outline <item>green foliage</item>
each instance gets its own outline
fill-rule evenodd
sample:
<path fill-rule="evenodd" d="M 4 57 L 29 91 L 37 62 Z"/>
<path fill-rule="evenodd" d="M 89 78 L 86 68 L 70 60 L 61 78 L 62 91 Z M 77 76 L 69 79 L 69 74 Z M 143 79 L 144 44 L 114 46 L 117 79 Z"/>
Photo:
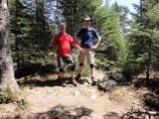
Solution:
<path fill-rule="evenodd" d="M 44 4 L 48 4 L 46 2 L 40 1 L 36 3 L 32 1 L 31 0 L 32 4 L 29 4 L 29 1 L 25 2 L 26 3 L 25 7 L 19 0 L 11 0 L 10 2 L 9 0 L 10 12 L 11 16 L 10 20 L 11 32 L 11 42 L 12 54 L 14 62 L 17 64 L 17 68 L 21 68 L 29 64 L 40 64 L 45 65 L 49 63 L 54 63 L 52 60 L 52 56 L 50 59 L 50 55 L 49 55 L 52 50 L 51 36 L 50 32 L 48 28 L 49 24 L 45 18 L 44 8 Z"/>
<path fill-rule="evenodd" d="M 114 65 L 121 65 L 125 62 L 128 52 L 127 42 L 125 39 L 125 35 L 127 30 L 127 26 L 129 22 L 127 19 L 127 15 L 129 11 L 126 7 L 117 5 L 113 7 L 109 7 L 108 5 L 102 5 L 102 0 L 71 0 L 49 1 L 41 1 L 43 0 L 35 1 L 29 0 L 25 1 L 25 5 L 16 0 L 9 1 L 10 6 L 11 18 L 11 42 L 14 62 L 17 63 L 18 68 L 21 68 L 27 65 L 35 64 L 39 64 L 42 66 L 53 63 L 55 62 L 52 59 L 52 45 L 51 40 L 57 31 L 57 23 L 61 21 L 65 21 L 67 25 L 67 32 L 72 35 L 77 32 L 82 25 L 82 20 L 84 15 L 90 16 L 92 20 L 92 27 L 95 27 L 102 37 L 102 41 L 97 51 L 98 52 L 97 57 L 97 61 L 96 61 L 98 65 L 106 67 Z M 84 72 L 88 72 L 87 67 Z M 52 31 L 52 37 L 49 32 Z M 49 23 L 51 25 L 49 28 Z"/>
<path fill-rule="evenodd" d="M 131 21 L 128 17 L 128 16 L 130 12 L 130 11 L 127 6 L 118 5 L 118 4 L 116 1 L 112 6 L 112 10 L 116 12 L 118 16 L 118 20 L 120 24 L 120 32 L 122 32 L 124 34 L 128 33 L 128 32 L 130 28 Z"/>
<path fill-rule="evenodd" d="M 107 6 L 102 6 L 97 8 L 94 14 L 94 20 L 95 18 L 97 22 L 96 26 L 98 30 L 102 35 L 102 43 L 100 44 L 103 44 L 100 48 L 99 50 L 106 54 L 106 56 L 104 54 L 103 57 L 108 57 L 108 60 L 112 60 L 110 62 L 113 60 L 118 62 L 118 64 L 122 64 L 125 60 L 127 55 L 127 52 L 126 41 L 123 36 L 120 32 L 119 30 L 120 28 L 118 21 L 118 17 L 116 13 L 112 10 L 111 9 L 106 7 Z M 97 57 L 100 59 L 103 61 L 101 58 L 102 57 Z M 105 43 L 105 48 L 104 46 Z M 105 63 L 107 63 L 106 61 Z"/>
<path fill-rule="evenodd" d="M 60 5 L 59 7 L 62 12 L 63 17 L 64 17 L 68 27 L 67 28 L 68 33 L 72 34 L 73 35 L 77 32 L 82 25 L 82 20 L 84 15 L 89 15 L 87 16 L 93 17 L 94 12 L 98 6 L 100 6 L 102 2 L 102 0 L 79 0 L 81 1 L 75 0 L 65 0 L 61 1 L 59 5 Z"/>
<path fill-rule="evenodd" d="M 155 27 L 157 26 L 157 28 L 159 28 L 158 23 L 159 25 L 159 4 L 156 5 L 151 9 L 147 12 L 146 13 L 147 17 L 149 20 L 150 22 L 151 20 L 150 24 Z"/>
<path fill-rule="evenodd" d="M 98 69 L 102 69 L 103 70 L 111 68 L 113 65 L 114 67 L 115 62 L 107 59 L 108 58 L 100 57 L 98 56 L 95 60 L 96 66 Z"/>
<path fill-rule="evenodd" d="M 18 92 L 13 93 L 9 87 L 7 87 L 2 91 L 0 93 L 0 104 L 5 104 L 9 103 L 14 102 L 17 104 L 16 110 L 19 110 L 28 108 L 29 104 L 26 100 L 26 94 L 28 91 L 29 90 L 28 87 L 23 87 L 23 89 L 18 91 Z"/>
<path fill-rule="evenodd" d="M 144 69 L 145 71 L 146 64 L 144 64 L 144 65 L 140 62 L 135 61 L 133 58 L 128 57 L 128 58 L 124 64 L 123 65 L 121 70 L 126 74 L 131 76 L 132 75 L 136 75 L 141 73 L 141 71 L 142 73 Z"/>
<path fill-rule="evenodd" d="M 82 76 L 89 76 L 90 72 L 90 66 L 88 65 L 86 65 L 83 67 Z"/>
<path fill-rule="evenodd" d="M 18 95 L 19 97 L 18 93 L 13 93 L 9 87 L 7 87 L 2 91 L 0 93 L 0 104 L 4 103 L 8 103 L 13 102 L 18 100 Z"/>
<path fill-rule="evenodd" d="M 158 36 L 159 31 L 158 16 L 159 12 L 158 8 L 159 2 L 157 1 L 143 0 L 139 6 L 136 6 L 139 12 L 139 13 L 134 16 L 135 20 L 132 28 L 129 35 L 128 36 L 129 57 L 128 58 L 126 64 L 129 63 L 134 67 L 137 69 L 147 70 L 145 71 L 148 72 L 150 72 L 150 66 L 151 68 L 151 69 L 156 68 L 153 64 L 158 64 L 158 60 L 157 62 L 158 57 L 158 53 L 159 47 L 158 43 L 159 35 Z M 149 78 L 148 76 L 149 76 L 147 72 L 147 76 L 146 77 Z M 132 60 L 133 57 L 133 62 L 131 62 Z M 144 63 L 144 67 L 143 69 L 143 65 Z M 135 63 L 135 64 L 133 63 L 134 61 Z M 153 66 L 155 67 L 152 67 Z"/>

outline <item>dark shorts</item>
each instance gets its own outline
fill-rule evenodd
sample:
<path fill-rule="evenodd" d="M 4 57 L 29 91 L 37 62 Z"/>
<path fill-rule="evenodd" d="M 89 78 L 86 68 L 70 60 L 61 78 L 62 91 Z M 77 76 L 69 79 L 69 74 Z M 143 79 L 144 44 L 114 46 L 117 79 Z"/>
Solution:
<path fill-rule="evenodd" d="M 71 66 L 75 66 L 75 63 L 72 56 L 58 56 L 58 67 L 60 68 L 64 68 L 65 66 L 66 65 Z"/>

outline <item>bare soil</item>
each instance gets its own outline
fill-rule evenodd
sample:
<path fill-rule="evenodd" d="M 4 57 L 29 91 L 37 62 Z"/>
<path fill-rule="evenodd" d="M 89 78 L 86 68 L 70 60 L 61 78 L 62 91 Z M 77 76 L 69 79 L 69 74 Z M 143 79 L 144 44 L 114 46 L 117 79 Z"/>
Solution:
<path fill-rule="evenodd" d="M 22 83 L 23 84 L 25 83 L 25 85 L 21 85 L 25 90 L 23 92 L 24 99 L 27 103 L 27 106 L 21 106 L 16 103 L 4 104 L 0 104 L 0 119 L 120 119 L 122 115 L 133 108 L 142 108 L 142 95 L 146 93 L 147 89 L 144 88 L 136 89 L 132 86 L 118 86 L 109 92 L 103 92 L 98 90 L 97 86 L 93 86 L 82 84 L 80 84 L 76 87 L 69 83 L 64 87 L 57 84 L 56 75 L 38 76 L 38 75 L 33 77 L 29 77 L 30 79 Z M 101 79 L 103 76 L 103 72 L 97 72 L 98 79 Z"/>

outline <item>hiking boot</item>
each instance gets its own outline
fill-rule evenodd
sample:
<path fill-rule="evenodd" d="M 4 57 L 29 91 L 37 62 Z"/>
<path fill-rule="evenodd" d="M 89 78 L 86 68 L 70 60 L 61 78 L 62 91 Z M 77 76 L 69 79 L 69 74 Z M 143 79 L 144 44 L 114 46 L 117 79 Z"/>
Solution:
<path fill-rule="evenodd" d="M 86 81 L 88 81 L 88 84 L 92 85 L 93 81 L 92 83 L 92 79 L 91 81 L 90 79 Z"/>
<path fill-rule="evenodd" d="M 97 81 L 93 75 L 91 78 L 92 84 L 92 86 L 95 86 L 97 83 Z"/>
<path fill-rule="evenodd" d="M 63 84 L 63 78 L 59 76 L 58 75 L 57 82 L 60 86 L 61 85 Z"/>
<path fill-rule="evenodd" d="M 81 73 L 78 73 L 76 77 L 76 78 L 78 81 L 81 77 Z"/>
<path fill-rule="evenodd" d="M 71 81 L 73 85 L 77 86 L 78 84 L 75 78 L 73 76 L 71 80 Z"/>

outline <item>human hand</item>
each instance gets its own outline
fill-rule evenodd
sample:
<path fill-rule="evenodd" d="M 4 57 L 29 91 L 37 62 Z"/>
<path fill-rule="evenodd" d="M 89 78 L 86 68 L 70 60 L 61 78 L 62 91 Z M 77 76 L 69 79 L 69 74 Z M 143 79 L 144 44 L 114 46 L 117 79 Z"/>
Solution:
<path fill-rule="evenodd" d="M 55 53 L 53 53 L 53 60 L 57 60 L 57 54 Z"/>
<path fill-rule="evenodd" d="M 82 48 L 80 48 L 80 51 L 83 53 L 85 53 L 85 50 Z"/>

